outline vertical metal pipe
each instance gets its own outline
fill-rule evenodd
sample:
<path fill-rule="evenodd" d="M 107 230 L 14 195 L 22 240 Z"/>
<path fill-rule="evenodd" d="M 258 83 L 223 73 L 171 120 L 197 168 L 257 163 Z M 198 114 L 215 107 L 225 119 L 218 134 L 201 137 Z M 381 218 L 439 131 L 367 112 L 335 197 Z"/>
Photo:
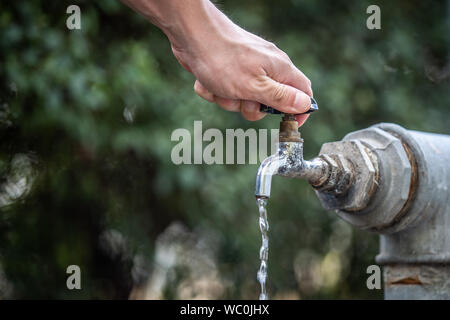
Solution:
<path fill-rule="evenodd" d="M 384 265 L 385 299 L 450 299 L 450 136 L 446 135 L 409 131 L 395 125 L 382 124 L 378 127 L 400 138 L 411 152 L 417 167 L 417 187 L 409 208 L 405 214 L 405 219 L 411 219 L 408 227 L 403 230 L 389 234 L 382 234 L 380 238 L 380 253 L 377 257 L 377 263 Z"/>
<path fill-rule="evenodd" d="M 380 252 L 376 259 L 384 268 L 385 299 L 450 299 L 450 136 L 407 130 L 397 125 L 382 123 L 366 129 L 350 133 L 341 141 L 323 144 L 321 154 L 339 154 L 350 159 L 354 169 L 354 182 L 346 194 L 336 195 L 315 190 L 323 206 L 328 209 L 337 209 L 337 214 L 352 225 L 367 230 L 380 233 Z"/>

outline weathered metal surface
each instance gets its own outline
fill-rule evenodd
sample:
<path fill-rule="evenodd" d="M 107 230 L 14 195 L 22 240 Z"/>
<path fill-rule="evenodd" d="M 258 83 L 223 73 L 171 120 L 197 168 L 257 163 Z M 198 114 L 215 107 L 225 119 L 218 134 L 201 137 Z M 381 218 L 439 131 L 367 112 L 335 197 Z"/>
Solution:
<path fill-rule="evenodd" d="M 298 124 L 294 116 L 292 115 L 284 115 L 283 119 L 280 123 L 279 140 L 281 142 L 302 142 L 301 136 L 299 132 L 298 131 Z"/>
<path fill-rule="evenodd" d="M 376 126 L 397 135 L 407 145 L 416 161 L 417 169 L 417 185 L 415 193 L 407 209 L 403 215 L 400 224 L 407 227 L 399 231 L 391 234 L 382 235 L 380 241 L 380 253 L 377 257 L 377 262 L 384 265 L 401 264 L 410 264 L 433 265 L 437 264 L 450 265 L 450 136 L 437 134 L 433 134 L 406 130 L 398 126 L 390 124 L 381 124 Z"/>
<path fill-rule="evenodd" d="M 339 154 L 340 155 L 333 155 L 335 159 L 339 166 L 339 170 L 340 174 L 336 186 L 332 190 L 332 192 L 338 195 L 342 195 L 346 194 L 348 190 L 353 183 L 354 174 L 354 170 L 352 162 L 348 158 L 343 156 Z"/>
<path fill-rule="evenodd" d="M 358 139 L 375 152 L 378 156 L 380 169 L 380 185 L 368 207 L 359 213 L 366 215 L 375 214 L 383 220 L 370 230 L 380 232 L 380 253 L 375 260 L 385 268 L 385 299 L 450 299 L 450 136 L 406 130 L 398 125 L 382 123 L 367 129 L 347 135 L 345 139 Z M 377 141 L 382 141 L 385 136 L 384 144 L 374 148 Z"/>
<path fill-rule="evenodd" d="M 339 166 L 335 159 L 326 154 L 320 156 L 320 158 L 326 162 L 328 166 L 328 174 L 326 179 L 324 179 L 323 183 L 319 185 L 316 186 L 317 190 L 324 191 L 331 191 L 331 190 L 336 184 L 338 180 L 339 170 Z"/>
<path fill-rule="evenodd" d="M 394 300 L 399 300 L 408 299 L 413 300 L 450 299 L 450 266 L 428 265 L 393 265 L 384 267 L 384 280 L 385 286 L 384 291 L 385 299 Z"/>
<path fill-rule="evenodd" d="M 352 211 L 357 211 L 366 207 L 377 186 L 377 168 L 376 158 L 359 140 L 351 140 L 349 141 L 343 141 L 327 143 L 323 145 L 320 151 L 320 156 L 327 161 L 335 174 L 326 182 L 330 185 L 323 187 L 316 188 L 316 193 L 323 207 L 328 210 L 337 209 Z M 349 174 L 348 169 L 351 169 L 351 179 L 346 179 Z"/>
<path fill-rule="evenodd" d="M 315 158 L 310 161 L 305 161 L 303 158 L 303 144 L 300 142 L 280 142 L 278 146 L 277 152 L 264 160 L 259 167 L 256 179 L 255 192 L 255 197 L 270 197 L 272 177 L 276 175 L 292 178 L 301 178 L 309 181 L 313 184 L 321 183 L 328 175 L 328 164 L 320 158 Z"/>
<path fill-rule="evenodd" d="M 329 193 L 335 195 L 341 195 L 347 192 L 352 183 L 354 169 L 352 163 L 345 157 L 340 154 L 332 154 L 330 155 L 324 154 L 319 156 L 319 158 L 327 162 L 328 166 L 329 173 L 327 179 L 324 179 L 321 184 L 311 184 L 319 191 Z"/>
<path fill-rule="evenodd" d="M 336 213 L 351 224 L 364 229 L 380 233 L 380 253 L 375 260 L 385 268 L 385 299 L 450 299 L 450 136 L 406 130 L 398 125 L 382 123 L 369 128 L 348 134 L 342 141 L 324 145 L 320 153 L 338 154 L 351 159 L 353 165 L 354 181 L 348 192 L 340 196 L 331 196 L 322 191 L 318 191 L 318 196 L 325 208 L 332 209 L 341 209 Z M 347 146 L 350 141 L 356 141 L 363 145 L 374 157 L 378 175 L 378 186 L 372 194 L 365 189 L 352 189 L 358 182 L 358 178 L 367 179 L 367 175 L 362 175 L 359 168 L 366 166 L 366 162 L 362 159 L 354 156 Z M 353 211 L 343 210 L 343 203 L 349 201 L 346 197 L 352 197 L 365 204 Z"/>
<path fill-rule="evenodd" d="M 348 134 L 342 141 L 323 144 L 319 157 L 309 161 L 303 161 L 303 140 L 297 141 L 294 134 L 286 134 L 286 137 L 292 136 L 294 141 L 280 142 L 277 153 L 263 161 L 258 172 L 255 195 L 269 198 L 272 175 L 279 175 L 307 179 L 315 188 L 322 205 L 327 209 L 338 209 L 337 214 L 346 221 L 360 228 L 380 233 L 380 253 L 375 260 L 385 268 L 385 298 L 390 299 L 450 299 L 450 136 L 413 131 L 409 131 L 397 125 L 381 123 L 375 126 Z M 291 124 L 285 124 L 286 131 L 291 128 Z"/>
<path fill-rule="evenodd" d="M 298 126 L 297 122 L 292 120 L 290 116 L 286 115 L 280 125 L 279 143 L 277 148 L 277 152 L 264 160 L 259 167 L 256 179 L 255 192 L 255 196 L 268 198 L 270 197 L 272 177 L 276 175 L 293 178 L 300 178 L 308 180 L 313 185 L 324 183 L 329 174 L 328 169 L 328 165 L 323 159 L 316 158 L 306 162 L 303 158 L 303 142 L 298 131 Z"/>
<path fill-rule="evenodd" d="M 393 135 L 383 130 L 373 127 L 347 134 L 344 138 L 342 142 L 356 140 L 362 143 L 377 158 L 378 187 L 376 191 L 370 195 L 361 190 L 358 190 L 362 195 L 370 198 L 365 207 L 361 207 L 355 212 L 339 212 L 338 214 L 346 220 L 359 227 L 365 229 L 380 232 L 391 232 L 396 231 L 400 228 L 391 228 L 395 223 L 399 227 L 398 223 L 401 217 L 400 213 L 410 196 L 411 185 L 412 167 L 410 160 L 401 140 Z"/>

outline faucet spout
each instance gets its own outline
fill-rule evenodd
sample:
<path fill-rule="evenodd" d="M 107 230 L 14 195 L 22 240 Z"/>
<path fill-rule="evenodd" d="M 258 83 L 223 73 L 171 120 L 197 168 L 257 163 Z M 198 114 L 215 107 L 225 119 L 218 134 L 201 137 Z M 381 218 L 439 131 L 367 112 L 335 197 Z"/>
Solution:
<path fill-rule="evenodd" d="M 270 156 L 263 161 L 259 167 L 256 179 L 255 194 L 256 198 L 269 198 L 271 189 L 272 177 L 276 175 L 293 178 L 299 178 L 308 180 L 308 182 L 314 186 L 319 186 L 328 179 L 328 163 L 319 157 L 315 158 L 310 161 L 305 161 L 303 158 L 303 139 L 299 141 L 280 142 L 276 153 Z"/>
<path fill-rule="evenodd" d="M 258 170 L 257 177 L 256 176 L 255 196 L 258 198 L 269 198 L 271 190 L 272 176 L 278 174 L 279 168 L 283 166 L 286 162 L 286 157 L 279 147 L 276 153 L 266 158 L 261 164 Z"/>
<path fill-rule="evenodd" d="M 298 130 L 298 124 L 293 115 L 285 114 L 280 124 L 279 143 L 278 142 L 277 152 L 264 160 L 259 167 L 256 179 L 255 194 L 257 198 L 269 198 L 270 196 L 272 177 L 276 175 L 292 178 L 298 178 L 305 179 L 316 188 L 328 187 L 327 182 L 330 177 L 334 176 L 329 162 L 320 156 L 308 161 L 303 160 L 303 141 Z"/>

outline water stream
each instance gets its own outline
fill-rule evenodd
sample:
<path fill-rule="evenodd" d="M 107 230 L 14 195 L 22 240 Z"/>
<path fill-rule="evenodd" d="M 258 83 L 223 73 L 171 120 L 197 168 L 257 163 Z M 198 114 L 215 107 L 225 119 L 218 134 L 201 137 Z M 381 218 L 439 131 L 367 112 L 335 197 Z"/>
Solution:
<path fill-rule="evenodd" d="M 260 250 L 260 267 L 257 273 L 257 278 L 261 286 L 261 292 L 259 298 L 261 300 L 267 300 L 268 298 L 266 286 L 267 280 L 267 265 L 268 261 L 269 239 L 268 234 L 269 226 L 267 218 L 267 208 L 266 210 L 267 202 L 267 198 L 257 198 L 257 203 L 259 211 L 259 225 L 262 237 L 262 242 Z"/>

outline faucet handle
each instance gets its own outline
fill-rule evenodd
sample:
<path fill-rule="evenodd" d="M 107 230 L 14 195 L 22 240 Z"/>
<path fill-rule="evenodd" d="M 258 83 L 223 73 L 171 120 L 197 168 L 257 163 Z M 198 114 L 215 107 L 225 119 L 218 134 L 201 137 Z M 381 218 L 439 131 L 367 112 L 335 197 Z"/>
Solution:
<path fill-rule="evenodd" d="M 284 113 L 271 107 L 264 104 L 261 104 L 260 108 L 260 112 L 263 112 L 271 114 L 284 114 Z M 315 99 L 311 97 L 311 105 L 309 110 L 303 113 L 299 113 L 302 114 L 308 114 L 318 110 L 318 105 Z"/>

